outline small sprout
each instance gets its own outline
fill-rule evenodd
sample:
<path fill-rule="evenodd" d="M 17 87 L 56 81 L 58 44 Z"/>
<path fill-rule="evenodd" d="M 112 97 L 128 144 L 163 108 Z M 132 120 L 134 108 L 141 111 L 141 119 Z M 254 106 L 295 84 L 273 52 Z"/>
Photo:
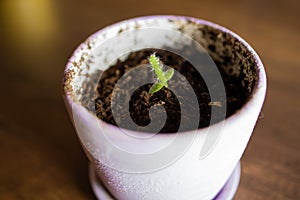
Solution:
<path fill-rule="evenodd" d="M 150 63 L 158 79 L 158 81 L 152 85 L 152 86 L 149 91 L 149 93 L 153 93 L 152 94 L 158 91 L 164 87 L 168 87 L 167 81 L 169 81 L 172 77 L 174 74 L 174 70 L 175 69 L 171 68 L 164 72 L 162 68 L 163 65 L 160 64 L 160 61 L 158 57 L 154 54 L 150 55 L 149 60 Z"/>

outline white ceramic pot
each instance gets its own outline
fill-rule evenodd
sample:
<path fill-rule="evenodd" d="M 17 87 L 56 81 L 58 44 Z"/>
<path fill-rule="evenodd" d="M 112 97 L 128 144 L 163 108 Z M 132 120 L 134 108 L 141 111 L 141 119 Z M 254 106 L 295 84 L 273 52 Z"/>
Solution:
<path fill-rule="evenodd" d="M 251 135 L 264 101 L 266 90 L 266 77 L 262 62 L 254 50 L 242 38 L 225 28 L 210 22 L 189 17 L 169 16 L 149 16 L 127 20 L 107 27 L 94 34 L 78 47 L 70 59 L 65 69 L 63 86 L 65 102 L 71 118 L 81 143 L 90 161 L 102 182 L 110 193 L 117 199 L 128 199 L 132 200 L 149 199 L 213 199 L 222 188 L 242 156 Z M 190 45 L 197 42 L 199 52 L 203 52 L 222 63 L 226 57 L 231 59 L 231 63 L 224 69 L 233 76 L 243 75 L 244 92 L 248 93 L 249 97 L 246 103 L 230 117 L 206 128 L 175 134 L 156 134 L 146 137 L 147 133 L 125 130 L 99 120 L 94 113 L 94 100 L 97 81 L 102 71 L 106 69 L 119 58 L 124 59 L 129 52 L 147 48 L 161 48 L 174 50 L 182 45 Z M 211 81 L 209 76 L 206 81 Z"/>

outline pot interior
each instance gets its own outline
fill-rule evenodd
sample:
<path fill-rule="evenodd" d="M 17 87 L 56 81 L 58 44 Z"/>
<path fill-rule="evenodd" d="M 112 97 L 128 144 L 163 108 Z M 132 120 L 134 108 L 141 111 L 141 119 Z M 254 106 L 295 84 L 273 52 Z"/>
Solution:
<path fill-rule="evenodd" d="M 95 113 L 95 99 L 97 95 L 96 90 L 99 79 L 105 70 L 119 60 L 125 60 L 131 52 L 149 48 L 162 49 L 178 53 L 187 58 L 193 60 L 189 55 L 195 55 L 195 51 L 205 56 L 208 62 L 212 62 L 220 69 L 230 76 L 239 78 L 243 87 L 240 92 L 249 99 L 254 89 L 258 79 L 257 64 L 254 55 L 245 43 L 228 30 L 208 22 L 189 18 L 178 17 L 145 17 L 122 22 L 108 27 L 96 33 L 86 40 L 75 52 L 68 64 L 64 78 L 64 92 L 68 94 L 73 100 L 78 102 L 92 113 Z M 192 48 L 186 48 L 187 46 Z"/>

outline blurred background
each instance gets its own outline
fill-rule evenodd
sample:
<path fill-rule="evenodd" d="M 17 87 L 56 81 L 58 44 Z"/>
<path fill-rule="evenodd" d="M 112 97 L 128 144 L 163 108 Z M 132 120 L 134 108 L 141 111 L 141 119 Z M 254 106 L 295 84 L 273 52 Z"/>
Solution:
<path fill-rule="evenodd" d="M 186 15 L 208 20 L 227 27 L 246 39 L 256 50 L 264 62 L 268 77 L 268 92 L 264 108 L 242 160 L 242 170 L 241 181 L 235 199 L 247 200 L 284 199 L 300 199 L 300 115 L 299 99 L 300 69 L 300 22 L 300 4 L 299 0 L 271 1 L 255 0 L 251 1 L 241 0 L 218 1 L 182 0 L 153 0 L 148 2 L 139 0 L 118 1 L 111 0 L 0 0 L 0 135 L 0 199 L 32 199 L 71 199 L 78 200 L 95 199 L 89 185 L 87 170 L 88 162 L 81 148 L 64 106 L 61 93 L 61 80 L 64 67 L 73 50 L 91 34 L 107 25 L 132 17 L 156 14 Z"/>

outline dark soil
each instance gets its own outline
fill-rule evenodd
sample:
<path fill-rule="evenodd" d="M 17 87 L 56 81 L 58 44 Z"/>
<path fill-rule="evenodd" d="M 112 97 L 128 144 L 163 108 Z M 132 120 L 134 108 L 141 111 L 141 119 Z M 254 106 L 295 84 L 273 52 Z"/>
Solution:
<path fill-rule="evenodd" d="M 115 85 L 122 75 L 137 66 L 148 63 L 147 58 L 154 52 L 160 57 L 164 64 L 175 69 L 187 79 L 195 92 L 197 97 L 200 111 L 200 118 L 198 128 L 205 127 L 224 119 L 222 116 L 212 119 L 211 114 L 212 107 L 216 108 L 217 112 L 223 110 L 221 108 L 226 105 L 226 117 L 231 115 L 240 108 L 246 101 L 248 97 L 243 91 L 245 90 L 240 77 L 235 77 L 229 76 L 222 70 L 221 63 L 216 62 L 224 82 L 226 94 L 226 99 L 220 99 L 211 103 L 211 98 L 205 82 L 197 70 L 187 61 L 181 57 L 173 53 L 166 51 L 154 49 L 146 49 L 141 51 L 131 53 L 124 62 L 118 60 L 116 64 L 112 66 L 102 73 L 97 90 L 98 93 L 95 101 L 96 105 L 96 113 L 97 117 L 111 124 L 116 125 L 116 116 L 122 123 L 117 124 L 127 129 L 135 129 L 127 125 L 126 121 L 128 120 L 123 113 L 122 108 L 119 108 L 120 111 L 113 118 L 111 107 L 111 99 L 113 90 Z M 136 90 L 131 97 L 129 103 L 129 111 L 132 119 L 138 126 L 146 126 L 150 123 L 149 110 L 151 106 L 159 104 L 163 106 L 167 114 L 167 119 L 164 126 L 160 131 L 162 133 L 170 133 L 177 132 L 182 118 L 192 118 L 192 115 L 182 116 L 179 99 L 189 97 L 176 97 L 172 91 L 165 87 L 156 93 L 152 94 L 148 92 L 152 84 L 146 84 Z M 117 98 L 122 98 L 122 95 L 126 95 L 126 89 L 115 93 L 120 93 Z M 196 104 L 190 102 L 188 110 L 194 110 Z M 153 82 L 155 82 L 154 76 L 150 69 L 144 72 L 150 75 L 148 76 L 153 76 Z M 176 79 L 169 81 L 169 84 L 177 84 Z M 192 126 L 186 125 L 184 131 L 190 130 Z M 137 77 L 130 77 L 128 81 L 134 81 Z M 187 88 L 178 88 L 184 90 Z"/>

